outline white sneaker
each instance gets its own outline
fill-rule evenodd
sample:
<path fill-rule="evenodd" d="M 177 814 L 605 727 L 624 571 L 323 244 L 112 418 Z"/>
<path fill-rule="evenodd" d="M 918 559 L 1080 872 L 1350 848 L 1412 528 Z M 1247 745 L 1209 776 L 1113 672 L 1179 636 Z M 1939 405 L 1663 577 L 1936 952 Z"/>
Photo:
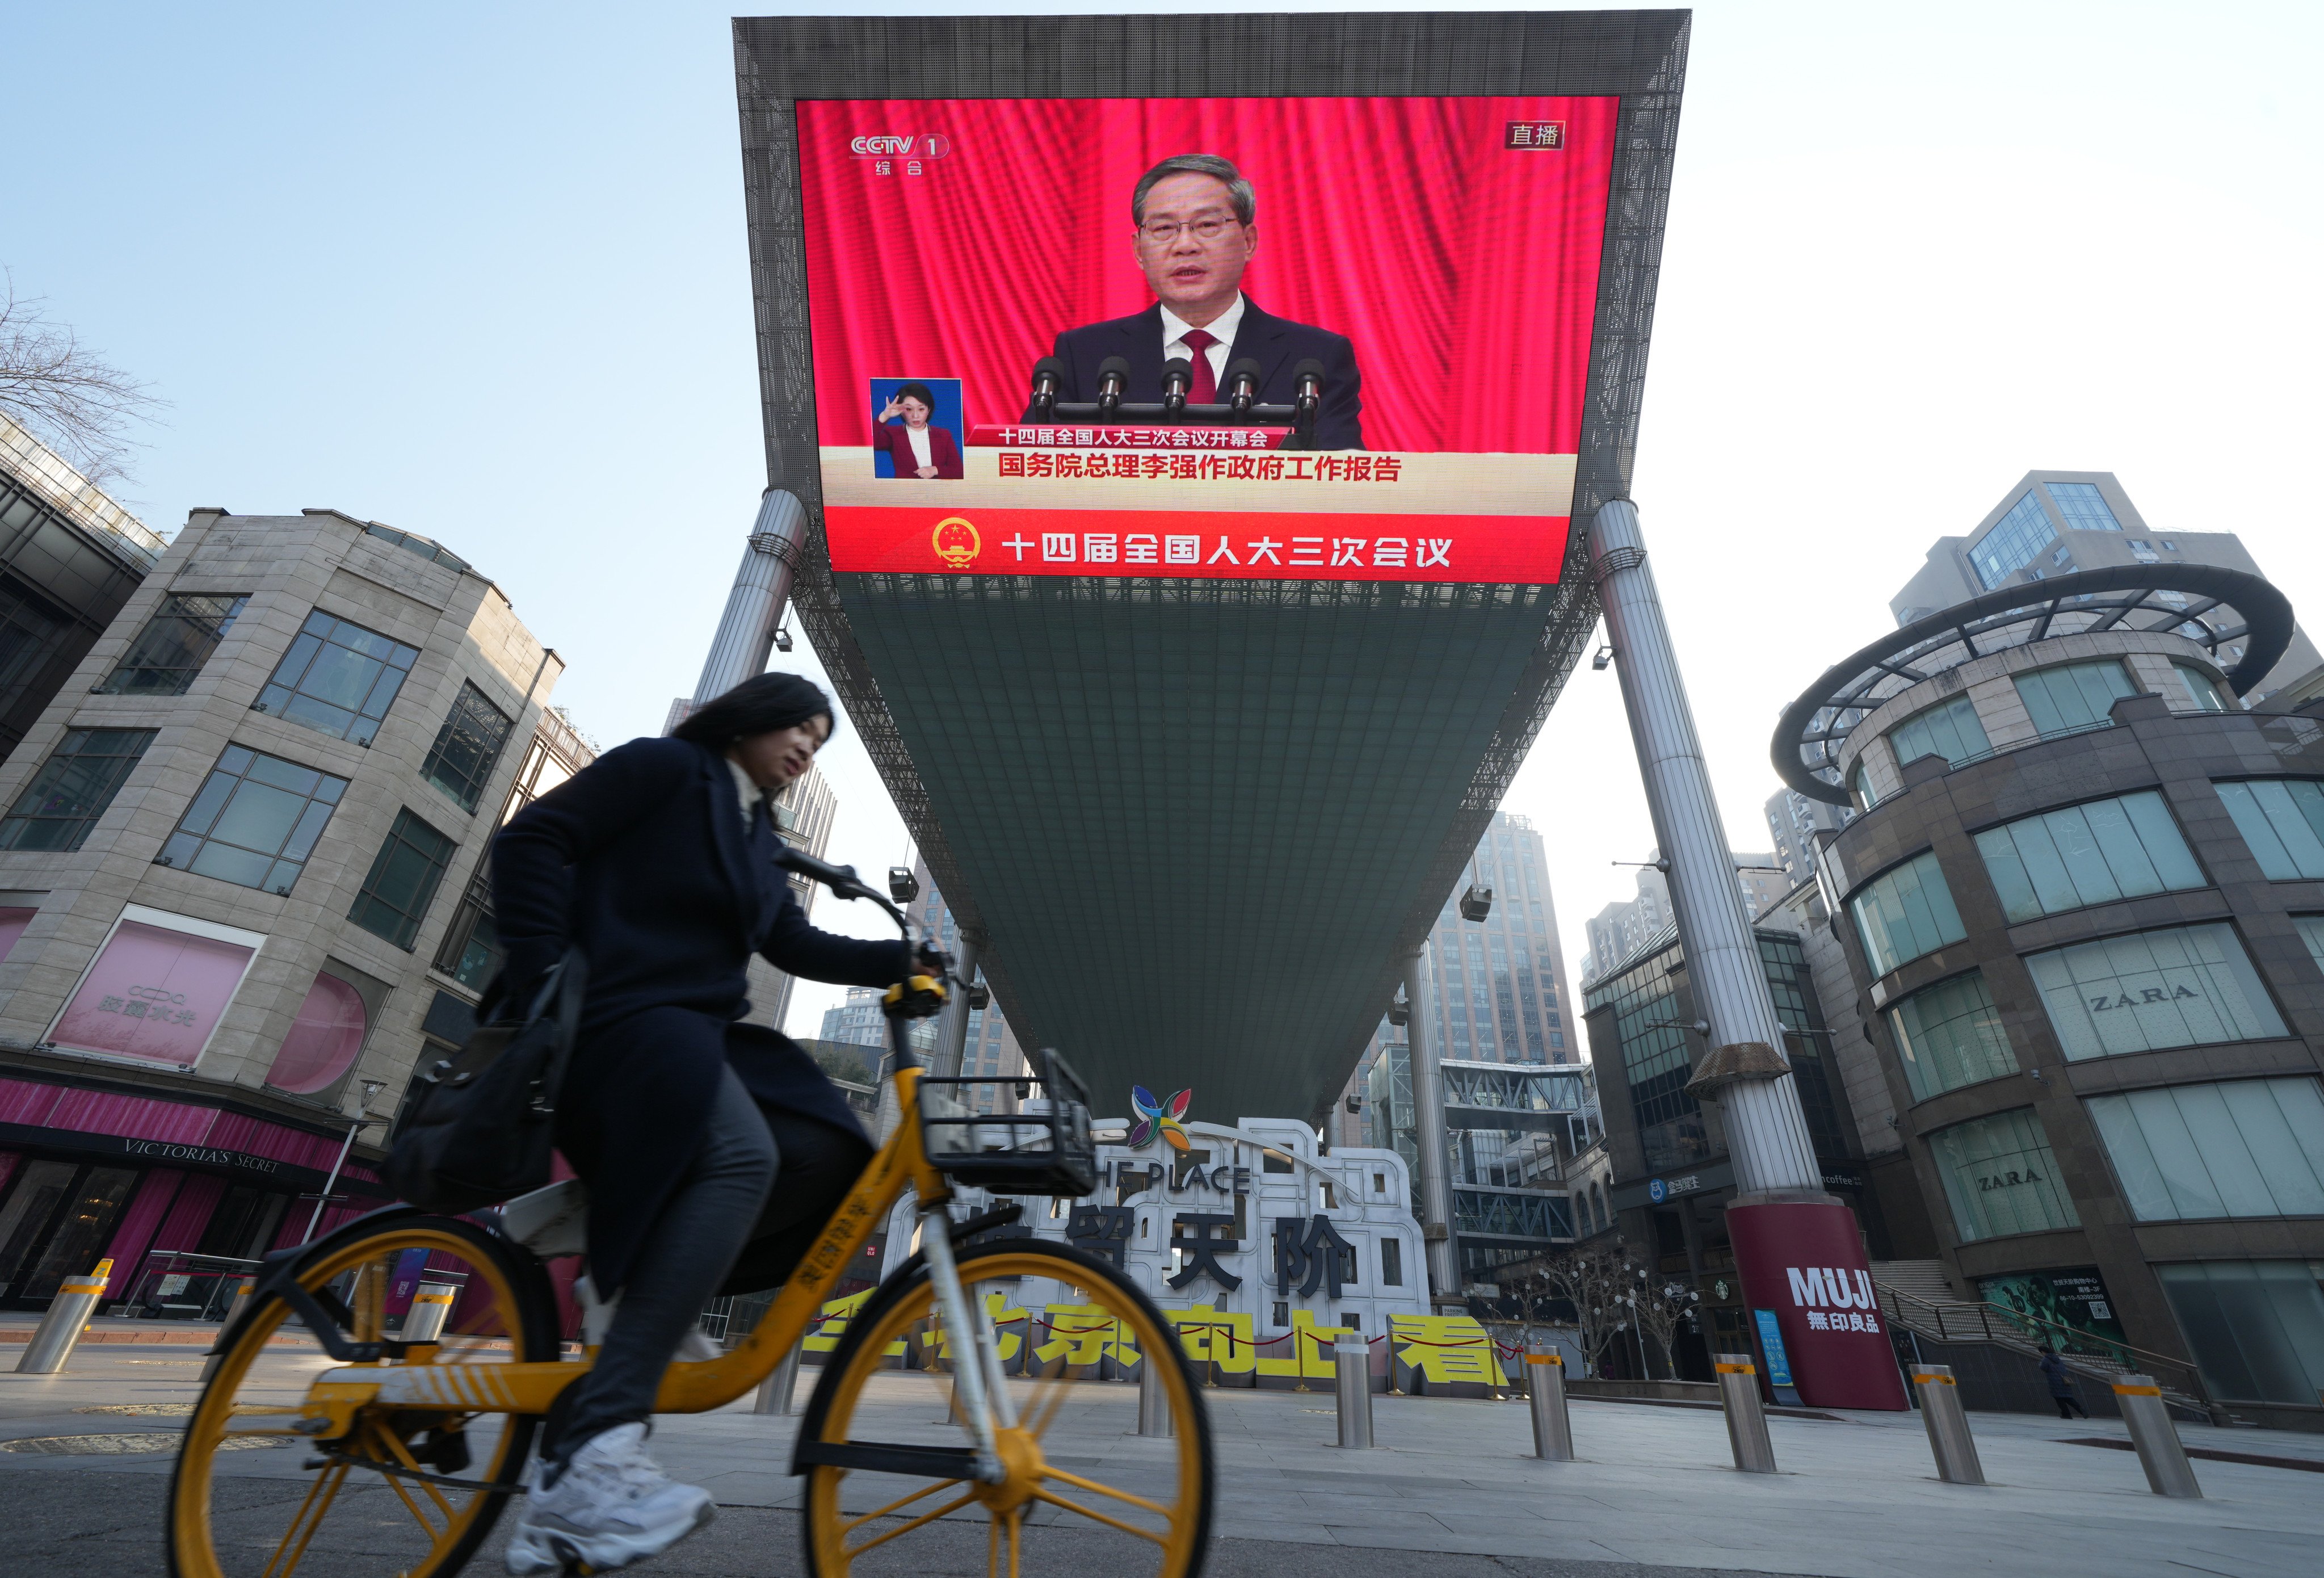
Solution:
<path fill-rule="evenodd" d="M 715 1506 L 708 1490 L 671 1481 L 644 1451 L 647 1426 L 632 1422 L 603 1432 L 581 1445 L 550 1485 L 543 1486 L 546 1464 L 535 1463 L 520 1517 L 504 1553 L 507 1572 L 520 1575 L 556 1573 L 576 1565 L 597 1572 L 612 1571 L 665 1551 L 713 1519 Z"/>

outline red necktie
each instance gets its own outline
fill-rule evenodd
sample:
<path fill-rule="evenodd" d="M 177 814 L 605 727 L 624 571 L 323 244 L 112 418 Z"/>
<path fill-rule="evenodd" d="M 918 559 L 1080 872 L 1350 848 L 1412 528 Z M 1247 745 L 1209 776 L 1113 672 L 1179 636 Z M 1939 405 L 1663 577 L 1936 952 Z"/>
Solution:
<path fill-rule="evenodd" d="M 1204 330 L 1193 328 L 1181 337 L 1192 354 L 1192 382 L 1188 398 L 1191 404 L 1215 404 L 1217 398 L 1216 377 L 1206 349 L 1219 342 L 1215 337 Z"/>

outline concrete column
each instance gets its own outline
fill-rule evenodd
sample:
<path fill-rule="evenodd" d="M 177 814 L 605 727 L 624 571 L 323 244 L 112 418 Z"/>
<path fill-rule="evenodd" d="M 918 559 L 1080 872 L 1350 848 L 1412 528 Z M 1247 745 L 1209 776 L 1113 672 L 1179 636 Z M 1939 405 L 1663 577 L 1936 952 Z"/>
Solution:
<path fill-rule="evenodd" d="M 936 1022 L 935 1043 L 927 1061 L 927 1073 L 939 1077 L 955 1077 L 962 1072 L 969 1010 L 967 988 L 954 985 Z M 958 935 L 957 953 L 952 971 L 960 982 L 974 983 L 982 959 L 981 937 L 963 929 Z"/>
<path fill-rule="evenodd" d="M 1697 1011 L 1710 1025 L 1713 1049 L 1756 1042 L 1782 1056 L 1784 1038 L 1733 868 L 1731 849 L 1720 818 L 1631 501 L 1618 498 L 1600 507 L 1590 530 L 1590 553 L 1657 841 L 1669 867 L 1668 881 Z M 1821 1181 L 1794 1078 L 1788 1072 L 1775 1078 L 1742 1078 L 1720 1087 L 1718 1097 L 1739 1195 L 1822 1194 Z"/>
<path fill-rule="evenodd" d="M 1457 1298 L 1460 1293 L 1456 1256 L 1452 1233 L 1452 1205 L 1443 1086 L 1436 1039 L 1430 944 L 1425 943 L 1406 959 L 1405 976 L 1409 1014 L 1407 1031 L 1423 1231 L 1432 1293 L 1439 1298 Z"/>
<path fill-rule="evenodd" d="M 692 700 L 698 706 L 766 669 L 775 632 L 787 607 L 793 577 L 792 562 L 805 531 L 804 510 L 796 494 L 771 487 L 764 494 L 752 532 Z"/>

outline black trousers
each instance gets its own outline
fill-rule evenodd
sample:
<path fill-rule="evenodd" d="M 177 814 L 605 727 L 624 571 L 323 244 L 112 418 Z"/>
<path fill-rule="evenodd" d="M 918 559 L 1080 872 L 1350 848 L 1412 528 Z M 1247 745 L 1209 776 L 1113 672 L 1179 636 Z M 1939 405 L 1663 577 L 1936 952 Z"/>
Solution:
<path fill-rule="evenodd" d="M 2053 1400 L 2057 1405 L 2061 1420 L 2080 1417 L 2085 1418 L 2089 1417 L 2075 1398 L 2064 1394 L 2054 1394 Z"/>

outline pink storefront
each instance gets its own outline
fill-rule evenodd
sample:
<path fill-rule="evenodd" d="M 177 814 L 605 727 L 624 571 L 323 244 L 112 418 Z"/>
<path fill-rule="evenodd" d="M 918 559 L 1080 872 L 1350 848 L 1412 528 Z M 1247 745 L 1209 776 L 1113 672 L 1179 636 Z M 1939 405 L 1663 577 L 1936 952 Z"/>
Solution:
<path fill-rule="evenodd" d="M 324 1116 L 310 1123 L 238 1109 L 231 1098 L 205 1101 L 191 1094 L 134 1091 L 112 1079 L 13 1071 L 0 1079 L 0 1308 L 42 1308 L 65 1276 L 85 1274 L 102 1258 L 115 1262 L 106 1307 L 134 1300 L 137 1313 L 199 1317 L 230 1285 L 232 1265 L 300 1241 L 348 1131 Z M 371 1169 L 351 1156 L 333 1187 L 318 1232 L 388 1203 L 388 1193 Z"/>

